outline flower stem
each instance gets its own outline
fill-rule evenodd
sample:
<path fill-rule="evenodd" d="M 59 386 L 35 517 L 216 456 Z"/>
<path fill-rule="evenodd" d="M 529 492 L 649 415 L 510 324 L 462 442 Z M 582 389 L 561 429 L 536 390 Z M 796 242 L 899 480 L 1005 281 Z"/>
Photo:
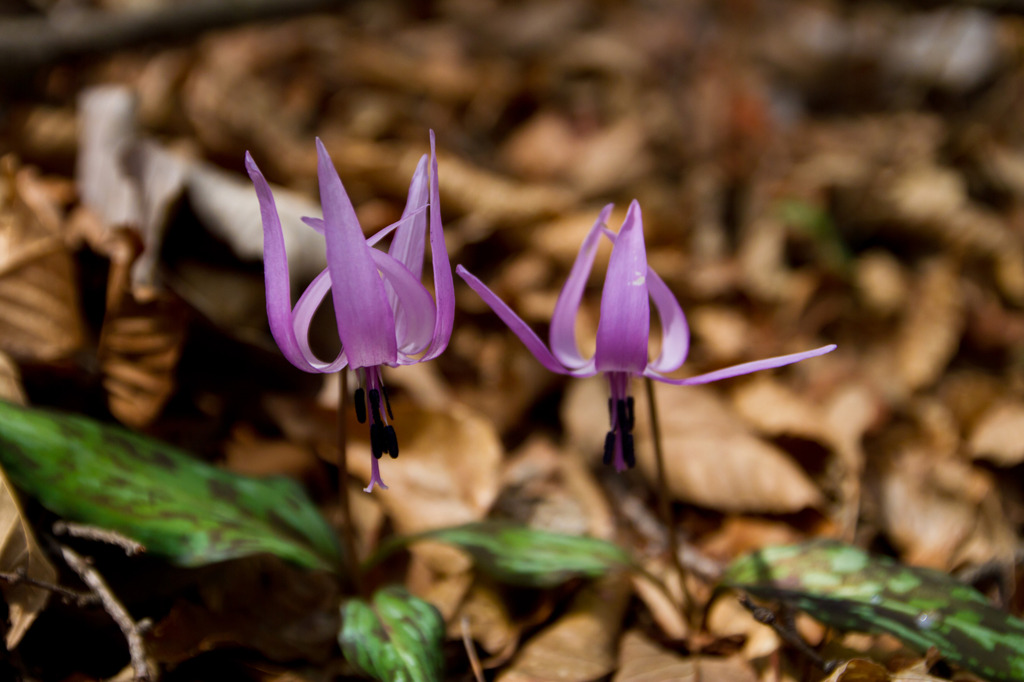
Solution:
<path fill-rule="evenodd" d="M 347 459 L 347 437 L 348 373 L 347 369 L 341 369 L 339 383 L 340 389 L 338 412 L 338 457 L 337 461 L 338 477 L 339 502 L 342 514 L 343 527 L 342 536 L 347 567 L 352 581 L 358 594 L 362 595 L 362 583 L 355 538 L 356 534 L 350 499 L 348 484 Z"/>
<path fill-rule="evenodd" d="M 675 529 L 675 523 L 668 490 L 661 434 L 657 411 L 653 381 L 646 377 L 644 381 L 649 408 L 651 431 L 656 465 L 657 491 L 659 512 L 667 532 L 669 550 L 673 567 L 678 572 L 683 601 L 681 611 L 684 621 L 692 628 L 700 627 L 694 617 L 695 612 L 693 599 L 686 582 L 686 574 L 681 560 L 677 535 Z"/>

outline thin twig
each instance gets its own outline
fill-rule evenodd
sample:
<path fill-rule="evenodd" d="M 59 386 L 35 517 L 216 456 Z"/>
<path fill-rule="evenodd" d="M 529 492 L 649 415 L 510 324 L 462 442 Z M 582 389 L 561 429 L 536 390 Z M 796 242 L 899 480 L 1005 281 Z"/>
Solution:
<path fill-rule="evenodd" d="M 782 640 L 799 651 L 827 674 L 832 672 L 840 661 L 827 661 L 804 640 L 797 631 L 792 616 L 791 612 L 785 612 L 781 615 L 777 614 L 769 608 L 757 605 L 745 594 L 740 594 L 739 599 L 741 604 L 749 611 L 755 620 L 772 628 Z"/>
<path fill-rule="evenodd" d="M 146 657 L 141 626 L 133 620 L 127 610 L 115 596 L 101 575 L 82 557 L 67 546 L 61 545 L 60 549 L 65 562 L 98 597 L 104 609 L 119 627 L 127 640 L 135 682 L 150 682 L 156 678 Z"/>
<path fill-rule="evenodd" d="M 657 414 L 657 408 L 653 385 L 651 378 L 645 378 L 645 386 L 648 403 L 657 472 L 657 490 L 659 511 L 666 527 L 672 563 L 678 573 L 684 603 L 681 609 L 684 621 L 696 630 L 699 626 L 694 617 L 694 601 L 686 582 L 686 574 L 681 561 L 678 540 L 675 529 L 675 524 L 669 496 L 659 420 Z"/>
<path fill-rule="evenodd" d="M 54 523 L 52 527 L 53 533 L 58 536 L 63 535 L 95 541 L 120 547 L 129 557 L 146 552 L 146 547 L 140 543 L 113 530 L 61 520 Z"/>
<path fill-rule="evenodd" d="M 0 581 L 6 582 L 13 587 L 20 584 L 24 584 L 46 590 L 59 596 L 67 603 L 72 603 L 81 608 L 99 602 L 99 597 L 95 593 L 72 590 L 56 584 L 36 579 L 27 575 L 24 568 L 20 567 L 15 571 L 10 573 L 6 572 L 0 572 Z"/>
<path fill-rule="evenodd" d="M 463 616 L 460 622 L 462 639 L 476 682 L 484 682 L 484 672 L 469 631 L 469 624 L 468 617 Z"/>
<path fill-rule="evenodd" d="M 352 580 L 358 594 L 362 595 L 362 583 L 355 538 L 355 527 L 348 485 L 347 454 L 347 428 L 346 417 L 348 405 L 348 372 L 343 368 L 340 372 L 340 389 L 338 413 L 338 458 L 337 462 L 338 474 L 339 503 L 341 507 L 343 526 L 342 534 L 347 566 Z"/>

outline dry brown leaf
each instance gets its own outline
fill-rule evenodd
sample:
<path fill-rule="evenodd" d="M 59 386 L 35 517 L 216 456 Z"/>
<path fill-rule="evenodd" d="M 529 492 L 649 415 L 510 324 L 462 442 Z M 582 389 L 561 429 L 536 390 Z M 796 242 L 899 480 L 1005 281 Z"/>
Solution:
<path fill-rule="evenodd" d="M 896 342 L 895 367 L 891 368 L 900 379 L 906 394 L 935 383 L 957 351 L 965 322 L 965 313 L 958 268 L 950 260 L 935 260 L 925 265 L 917 281 L 914 302 L 902 324 Z"/>
<path fill-rule="evenodd" d="M 776 545 L 795 544 L 807 538 L 789 523 L 779 520 L 742 516 L 731 516 L 724 519 L 718 528 L 700 539 L 699 547 L 702 553 L 714 558 L 725 561 L 767 546 Z"/>
<path fill-rule="evenodd" d="M 990 476 L 955 457 L 936 457 L 930 449 L 909 442 L 901 449 L 887 455 L 884 470 L 875 472 L 875 484 L 879 502 L 882 525 L 889 539 L 899 549 L 906 563 L 947 569 L 958 552 L 979 530 L 979 512 L 984 499 L 996 494 Z M 988 543 L 996 543 L 996 538 L 988 537 Z M 989 557 L 997 553 L 990 549 Z"/>
<path fill-rule="evenodd" d="M 449 621 L 448 634 L 450 638 L 458 638 L 462 632 L 462 623 L 465 622 L 471 636 L 492 658 L 487 665 L 492 666 L 511 657 L 520 639 L 524 624 L 513 622 L 509 612 L 507 596 L 495 591 L 492 587 L 481 584 L 475 584 L 461 605 L 456 616 Z"/>
<path fill-rule="evenodd" d="M 4 157 L 0 180 L 0 347 L 16 358 L 45 362 L 66 357 L 82 345 L 84 337 L 84 323 L 81 316 L 73 261 L 63 242 L 63 226 L 59 211 L 34 171 L 27 168 L 19 170 L 13 157 Z"/>
<path fill-rule="evenodd" d="M 22 384 L 20 372 L 18 367 L 6 353 L 0 351 L 0 400 L 6 401 L 20 405 L 26 405 L 27 401 Z"/>
<path fill-rule="evenodd" d="M 666 638 L 676 641 L 683 641 L 687 636 L 691 628 L 682 615 L 687 601 L 681 587 L 679 572 L 674 565 L 669 563 L 667 557 L 658 557 L 647 561 L 643 564 L 644 574 L 635 574 L 631 576 L 636 596 L 642 601 Z M 658 579 L 661 584 L 656 584 L 647 576 L 648 574 Z M 687 581 L 688 588 L 692 581 Z"/>
<path fill-rule="evenodd" d="M 458 403 L 449 404 L 442 412 L 417 407 L 399 398 L 392 401 L 401 454 L 397 460 L 383 459 L 381 469 L 384 480 L 392 490 L 375 492 L 392 518 L 399 533 L 414 533 L 428 529 L 480 520 L 485 516 L 497 493 L 502 447 L 491 425 L 470 408 Z M 349 471 L 368 482 L 370 471 L 369 443 L 360 439 L 350 443 Z M 353 425 L 349 432 L 355 436 L 365 436 L 366 427 Z"/>
<path fill-rule="evenodd" d="M 855 280 L 859 297 L 872 312 L 883 316 L 894 314 L 903 308 L 910 294 L 908 280 L 898 259 L 888 251 L 876 249 L 869 251 L 857 258 L 855 265 Z"/>
<path fill-rule="evenodd" d="M 54 584 L 57 579 L 57 572 L 39 546 L 4 473 L 0 470 L 0 571 L 9 574 L 14 574 L 20 571 L 33 580 Z M 48 590 L 28 584 L 12 584 L 2 581 L 0 588 L 8 607 L 8 619 L 10 623 L 5 640 L 8 650 L 15 648 L 46 604 L 50 594 Z"/>
<path fill-rule="evenodd" d="M 999 403 L 991 407 L 981 416 L 968 441 L 968 450 L 973 458 L 986 460 L 1002 467 L 1012 467 L 1024 461 L 1024 403 L 1017 401 Z"/>
<path fill-rule="evenodd" d="M 753 619 L 749 612 L 733 594 L 725 594 L 716 599 L 709 607 L 706 618 L 706 630 L 714 636 L 721 638 L 741 636 L 745 639 L 741 654 L 747 660 L 752 660 L 766 656 L 778 650 L 782 641 L 771 628 L 765 626 Z"/>
<path fill-rule="evenodd" d="M 956 253 L 989 259 L 993 263 L 995 277 L 1003 293 L 1016 302 L 1024 301 L 1024 246 L 1019 238 L 997 214 L 969 201 L 965 177 L 953 170 L 932 165 L 911 169 L 895 178 L 886 178 L 887 187 L 882 190 L 880 198 L 888 199 L 885 209 L 891 212 L 890 218 L 903 227 L 937 238 Z"/>
<path fill-rule="evenodd" d="M 194 597 L 180 597 L 165 618 L 155 625 L 147 635 L 147 652 L 162 663 L 178 663 L 215 648 L 240 646 L 258 650 L 269 659 L 279 661 L 302 659 L 321 662 L 326 661 L 334 648 L 339 627 L 337 578 L 325 572 L 313 572 L 292 566 L 274 556 L 262 555 L 215 565 L 202 571 Z"/>
<path fill-rule="evenodd" d="M 113 230 L 127 227 L 138 231 L 142 245 L 142 255 L 134 264 L 133 284 L 153 287 L 158 277 L 156 272 L 165 229 L 171 206 L 181 193 L 190 161 L 172 154 L 160 144 L 139 135 L 136 123 L 137 97 L 128 87 L 109 85 L 86 89 L 79 97 L 80 123 L 76 175 L 82 205 L 99 218 L 100 229 L 93 231 L 91 242 L 96 250 L 104 253 L 103 244 Z"/>
<path fill-rule="evenodd" d="M 814 441 L 825 446 L 831 445 L 830 433 L 819 405 L 806 395 L 798 393 L 769 375 L 762 374 L 738 387 L 733 394 L 733 406 L 739 415 L 760 432 L 770 436 L 794 436 Z"/>
<path fill-rule="evenodd" d="M 607 499 L 584 460 L 577 452 L 560 449 L 544 436 L 533 436 L 509 457 L 502 474 L 501 493 L 495 508 L 502 515 L 534 528 L 572 535 L 583 535 L 612 539 L 615 532 L 615 520 Z"/>
<path fill-rule="evenodd" d="M 600 197 L 610 195 L 648 173 L 653 161 L 647 150 L 647 132 L 639 116 L 623 119 L 595 132 L 582 141 L 578 153 L 572 155 L 572 161 L 569 171 L 573 186 L 585 197 Z"/>
<path fill-rule="evenodd" d="M 891 678 L 887 669 L 882 665 L 866 659 L 853 659 L 838 666 L 823 682 L 890 682 Z"/>
<path fill-rule="evenodd" d="M 693 335 L 694 345 L 698 344 L 707 355 L 710 364 L 727 364 L 740 357 L 748 348 L 751 338 L 751 332 L 748 318 L 736 309 L 719 306 L 697 306 L 691 311 L 686 311 Z"/>
<path fill-rule="evenodd" d="M 630 594 L 628 578 L 620 574 L 608 576 L 585 586 L 574 598 L 567 612 L 524 644 L 512 662 L 497 678 L 498 682 L 540 682 L 544 681 L 583 682 L 603 677 L 616 669 L 615 647 Z"/>
<path fill-rule="evenodd" d="M 866 458 L 862 442 L 863 436 L 879 419 L 884 410 L 880 396 L 865 384 L 853 383 L 842 388 L 831 397 L 825 407 L 825 416 L 827 424 L 841 469 L 838 490 L 841 504 L 834 517 L 838 522 L 844 539 L 853 542 L 860 511 L 862 478 Z"/>
<path fill-rule="evenodd" d="M 933 676 L 927 673 L 927 664 L 923 661 L 912 666 L 896 672 L 890 673 L 886 667 L 870 660 L 864 659 L 853 659 L 840 664 L 823 682 L 940 682 L 945 679 Z"/>
<path fill-rule="evenodd" d="M 511 134 L 505 142 L 499 154 L 499 159 L 503 165 L 525 179 L 540 181 L 565 178 L 574 162 L 579 143 L 576 132 L 567 117 L 558 112 L 542 110 L 535 114 Z"/>
<path fill-rule="evenodd" d="M 661 682 L 669 680 L 684 682 L 699 682 L 703 680 L 718 682 L 754 682 L 758 679 L 753 669 L 745 662 L 735 657 L 722 659 L 703 657 L 685 657 L 657 646 L 637 630 L 631 630 L 624 635 L 620 647 L 620 659 L 619 668 L 611 682 Z"/>
<path fill-rule="evenodd" d="M 174 297 L 164 295 L 140 302 L 131 294 L 125 291 L 124 298 L 116 308 L 109 308 L 101 334 L 99 349 L 101 371 L 111 413 L 122 423 L 137 428 L 145 427 L 157 417 L 173 393 L 177 366 L 185 340 L 186 330 L 183 307 Z"/>
<path fill-rule="evenodd" d="M 227 467 L 233 471 L 259 477 L 283 475 L 323 489 L 327 487 L 327 482 L 323 478 L 323 466 L 310 448 L 287 440 L 273 440 L 263 439 L 248 426 L 236 426 L 224 448 Z"/>
<path fill-rule="evenodd" d="M 804 471 L 782 451 L 751 434 L 743 422 L 707 387 L 678 387 L 655 383 L 661 426 L 668 488 L 674 498 L 721 511 L 786 513 L 820 505 L 823 497 Z M 569 438 L 582 449 L 600 455 L 607 426 L 607 386 L 603 379 L 595 378 L 571 383 L 563 411 L 563 418 Z M 639 469 L 651 482 L 655 477 L 655 467 L 649 429 L 648 405 L 641 394 L 636 401 L 636 450 Z"/>

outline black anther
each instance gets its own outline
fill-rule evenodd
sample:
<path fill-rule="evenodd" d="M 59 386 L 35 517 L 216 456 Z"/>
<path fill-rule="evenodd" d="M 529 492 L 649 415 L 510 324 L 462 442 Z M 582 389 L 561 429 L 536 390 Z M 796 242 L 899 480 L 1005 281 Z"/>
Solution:
<path fill-rule="evenodd" d="M 607 434 L 605 439 L 604 446 L 603 465 L 611 465 L 613 461 L 615 438 L 615 432 L 613 431 Z"/>
<path fill-rule="evenodd" d="M 365 393 L 364 388 L 360 387 L 356 389 L 355 394 L 354 401 L 357 419 L 359 423 L 366 423 L 366 410 Z"/>
<path fill-rule="evenodd" d="M 371 412 L 373 422 L 378 423 L 382 421 L 380 411 L 380 392 L 376 389 L 371 389 L 369 392 L 369 405 Z"/>
<path fill-rule="evenodd" d="M 622 448 L 624 461 L 628 468 L 632 468 L 636 465 L 634 443 L 634 438 L 632 434 L 624 433 L 622 436 Z"/>
<path fill-rule="evenodd" d="M 626 401 L 624 400 L 619 400 L 616 405 L 617 419 L 617 423 L 616 425 L 620 432 L 624 434 L 630 432 Z"/>
<path fill-rule="evenodd" d="M 385 446 L 385 452 L 389 452 L 392 459 L 397 458 L 399 453 L 397 437 L 394 427 L 391 425 L 387 425 L 384 430 Z"/>
<path fill-rule="evenodd" d="M 370 426 L 370 435 L 371 451 L 374 458 L 380 459 L 386 450 L 385 443 L 385 433 L 383 425 L 379 422 L 373 422 Z"/>

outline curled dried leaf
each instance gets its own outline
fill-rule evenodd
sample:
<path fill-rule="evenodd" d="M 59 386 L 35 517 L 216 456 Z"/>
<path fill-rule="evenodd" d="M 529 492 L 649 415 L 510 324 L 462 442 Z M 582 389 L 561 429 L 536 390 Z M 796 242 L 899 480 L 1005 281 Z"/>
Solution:
<path fill-rule="evenodd" d="M 44 362 L 66 357 L 82 346 L 84 338 L 84 327 L 79 304 L 73 260 L 63 241 L 63 225 L 58 208 L 48 195 L 36 173 L 28 168 L 18 170 L 14 158 L 6 157 L 0 189 L 0 348 L 18 358 Z"/>

